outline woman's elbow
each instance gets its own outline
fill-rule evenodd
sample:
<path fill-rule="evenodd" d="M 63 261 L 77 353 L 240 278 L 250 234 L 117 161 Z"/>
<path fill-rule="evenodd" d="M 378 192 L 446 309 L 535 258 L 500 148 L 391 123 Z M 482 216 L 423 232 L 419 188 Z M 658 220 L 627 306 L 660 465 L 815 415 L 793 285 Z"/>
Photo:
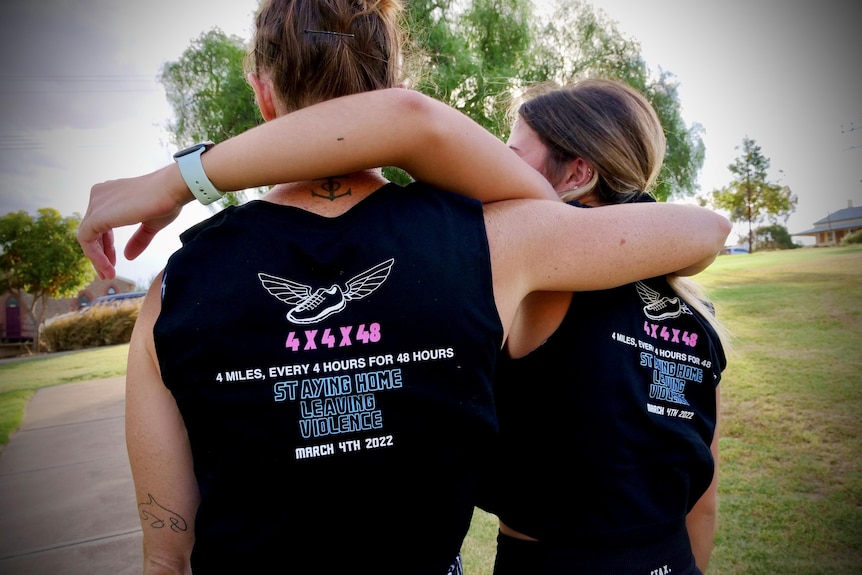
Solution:
<path fill-rule="evenodd" d="M 717 238 L 716 245 L 716 256 L 724 246 L 729 235 L 732 230 L 732 223 L 728 218 L 720 214 L 713 212 L 716 219 L 716 227 L 717 231 L 716 238 Z"/>

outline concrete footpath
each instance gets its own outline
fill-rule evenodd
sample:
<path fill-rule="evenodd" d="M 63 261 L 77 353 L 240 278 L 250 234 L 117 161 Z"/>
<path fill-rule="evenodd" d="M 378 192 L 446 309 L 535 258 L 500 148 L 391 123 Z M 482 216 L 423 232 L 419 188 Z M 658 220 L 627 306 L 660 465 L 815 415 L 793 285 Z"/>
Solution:
<path fill-rule="evenodd" d="M 0 575 L 130 575 L 141 573 L 141 534 L 124 436 L 124 376 L 108 379 L 43 388 L 37 391 L 26 411 L 24 421 L 0 455 Z"/>

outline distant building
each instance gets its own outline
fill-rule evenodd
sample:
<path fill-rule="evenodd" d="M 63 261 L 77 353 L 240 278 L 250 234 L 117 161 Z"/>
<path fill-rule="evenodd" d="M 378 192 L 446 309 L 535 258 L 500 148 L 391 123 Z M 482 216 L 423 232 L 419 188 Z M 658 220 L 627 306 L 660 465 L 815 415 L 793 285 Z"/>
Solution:
<path fill-rule="evenodd" d="M 0 295 L 0 342 L 16 342 L 33 340 L 35 332 L 35 327 L 24 309 L 32 300 L 30 295 L 24 295 L 25 301 L 21 302 L 14 294 L 8 292 Z M 88 306 L 92 301 L 101 296 L 130 292 L 134 290 L 135 283 L 124 278 L 117 277 L 109 280 L 102 280 L 96 279 L 84 288 L 74 297 L 49 300 L 46 319 L 65 313 L 78 310 Z"/>
<path fill-rule="evenodd" d="M 813 236 L 815 240 L 815 246 L 833 246 L 838 245 L 844 236 L 862 229 L 862 207 L 853 207 L 852 201 L 848 201 L 848 207 L 834 212 L 815 222 L 813 228 L 791 234 L 793 236 Z"/>

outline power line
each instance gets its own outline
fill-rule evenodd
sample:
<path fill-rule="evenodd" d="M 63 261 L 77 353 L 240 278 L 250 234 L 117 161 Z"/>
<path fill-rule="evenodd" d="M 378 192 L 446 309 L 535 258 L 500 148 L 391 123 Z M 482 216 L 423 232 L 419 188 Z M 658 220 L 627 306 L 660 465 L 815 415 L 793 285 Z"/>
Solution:
<path fill-rule="evenodd" d="M 0 74 L 0 79 L 25 80 L 75 81 L 80 80 L 108 80 L 128 78 L 129 79 L 152 79 L 156 76 L 141 74 L 51 74 L 47 75 L 41 74 Z"/>
<path fill-rule="evenodd" d="M 123 74 L 106 74 L 70 75 L 0 75 L 0 93 L 9 94 L 38 94 L 103 93 L 154 93 L 160 91 L 156 84 L 157 77 L 149 75 Z"/>
<path fill-rule="evenodd" d="M 0 134 L 0 151 L 25 150 L 35 150 L 42 149 L 45 147 L 43 142 L 38 139 L 31 136 L 22 134 L 10 135 Z"/>

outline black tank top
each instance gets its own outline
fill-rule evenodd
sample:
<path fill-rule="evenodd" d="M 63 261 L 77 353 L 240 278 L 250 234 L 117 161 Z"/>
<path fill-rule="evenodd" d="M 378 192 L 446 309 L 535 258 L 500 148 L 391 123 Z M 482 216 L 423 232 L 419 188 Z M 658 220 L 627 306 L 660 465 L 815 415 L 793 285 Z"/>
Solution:
<path fill-rule="evenodd" d="M 489 252 L 480 203 L 414 183 L 404 188 L 389 183 L 337 218 L 326 218 L 295 208 L 259 201 L 227 209 L 183 234 L 183 247 L 171 257 L 164 277 L 162 311 L 153 332 L 163 379 L 175 397 L 188 429 L 201 496 L 192 563 L 195 573 L 309 572 L 444 573 L 458 552 L 471 520 L 477 469 L 495 437 L 496 425 L 490 378 L 502 341 L 502 329 L 493 297 Z"/>
<path fill-rule="evenodd" d="M 684 527 L 685 516 L 710 483 L 714 467 L 710 448 L 716 421 L 715 389 L 725 366 L 725 356 L 713 328 L 681 300 L 662 277 L 601 291 L 575 293 L 562 325 L 542 346 L 522 359 L 503 359 L 494 378 L 502 451 L 480 502 L 511 528 L 552 544 L 606 551 L 663 538 Z"/>

